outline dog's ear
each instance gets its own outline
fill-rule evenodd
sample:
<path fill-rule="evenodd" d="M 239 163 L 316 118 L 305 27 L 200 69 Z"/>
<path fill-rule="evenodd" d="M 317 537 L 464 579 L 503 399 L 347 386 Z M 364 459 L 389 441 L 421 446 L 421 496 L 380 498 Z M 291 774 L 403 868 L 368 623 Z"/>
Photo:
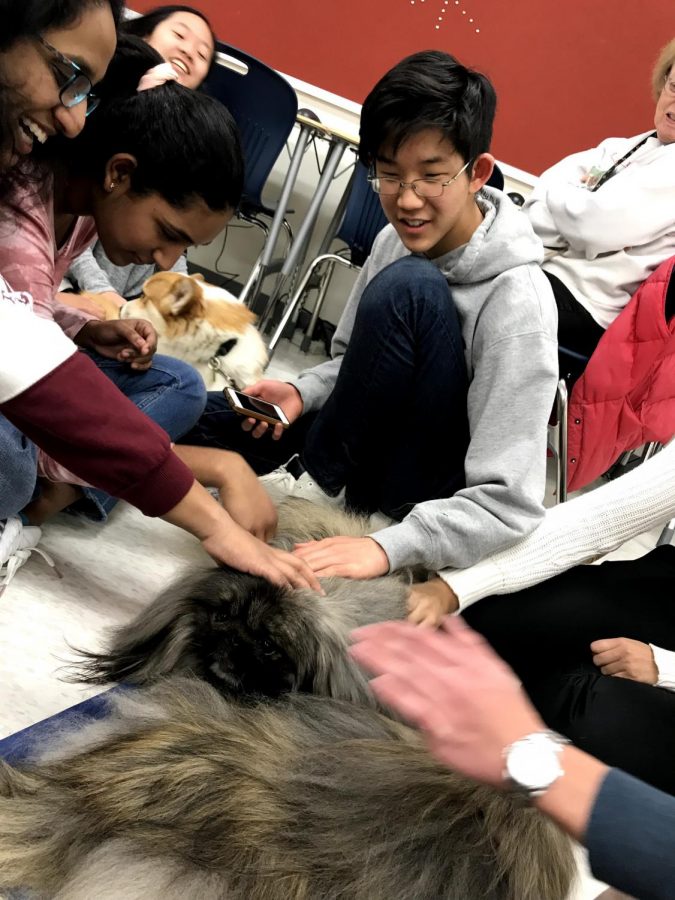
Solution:
<path fill-rule="evenodd" d="M 205 282 L 204 276 L 200 273 L 195 273 L 190 276 L 195 280 L 201 282 Z"/>
<path fill-rule="evenodd" d="M 170 305 L 168 311 L 173 316 L 183 316 L 192 305 L 201 305 L 202 297 L 201 288 L 197 282 L 188 276 L 183 276 L 173 285 L 169 294 Z"/>
<path fill-rule="evenodd" d="M 158 295 L 165 293 L 166 275 L 174 273 L 156 272 L 145 280 L 142 286 L 142 294 L 154 299 L 158 299 Z"/>
<path fill-rule="evenodd" d="M 194 654 L 199 613 L 193 598 L 202 592 L 202 585 L 209 582 L 213 573 L 209 571 L 193 574 L 179 581 L 160 595 L 130 623 L 113 631 L 105 651 L 97 653 L 73 648 L 80 659 L 67 669 L 67 680 L 96 684 L 119 682 L 144 684 L 175 672 L 191 670 L 197 662 Z"/>

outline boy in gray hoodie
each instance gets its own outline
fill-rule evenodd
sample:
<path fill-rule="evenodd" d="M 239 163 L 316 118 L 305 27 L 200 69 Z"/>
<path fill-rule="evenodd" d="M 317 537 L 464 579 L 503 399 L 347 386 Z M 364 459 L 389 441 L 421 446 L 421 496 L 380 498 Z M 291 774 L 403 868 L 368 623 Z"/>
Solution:
<path fill-rule="evenodd" d="M 466 566 L 517 541 L 536 527 L 544 513 L 546 431 L 558 377 L 555 304 L 550 286 L 540 268 L 544 250 L 526 218 L 502 192 L 485 187 L 495 163 L 489 151 L 496 100 L 493 87 L 485 76 L 470 70 L 440 51 L 425 51 L 406 58 L 384 76 L 367 97 L 362 110 L 359 153 L 390 224 L 378 235 L 337 326 L 330 360 L 301 373 L 293 383 L 263 380 L 246 391 L 280 405 L 291 422 L 315 412 L 314 420 L 304 436 L 300 459 L 306 471 L 297 481 L 298 494 L 310 478 L 329 496 L 343 495 L 348 507 L 367 512 L 382 511 L 395 522 L 365 538 L 333 538 L 304 545 L 296 550 L 318 574 L 372 577 L 401 566 L 419 564 L 433 570 Z M 269 426 L 249 420 L 245 427 L 260 438 Z M 280 425 L 272 437 L 283 438 Z"/>

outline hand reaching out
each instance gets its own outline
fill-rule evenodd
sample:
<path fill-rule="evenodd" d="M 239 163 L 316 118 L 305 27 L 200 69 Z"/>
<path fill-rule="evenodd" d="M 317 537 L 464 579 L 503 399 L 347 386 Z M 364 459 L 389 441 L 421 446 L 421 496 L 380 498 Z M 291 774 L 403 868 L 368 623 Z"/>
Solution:
<path fill-rule="evenodd" d="M 460 617 L 446 617 L 438 631 L 415 627 L 407 622 L 386 622 L 358 629 L 352 636 L 356 641 L 350 652 L 359 663 L 377 676 L 369 683 L 377 698 L 424 731 L 430 750 L 439 761 L 476 779 L 498 786 L 503 784 L 503 749 L 514 741 L 546 727 L 520 687 L 518 679 L 481 636 L 469 628 Z"/>
<path fill-rule="evenodd" d="M 293 554 L 308 564 L 312 571 L 321 577 L 373 578 L 385 574 L 389 571 L 389 559 L 380 545 L 371 537 L 357 538 L 342 536 L 297 544 Z"/>
<path fill-rule="evenodd" d="M 409 612 L 408 620 L 416 624 L 437 628 L 445 615 L 456 612 L 459 608 L 459 601 L 453 590 L 443 579 L 436 577 L 422 583 L 414 584 L 411 588 L 407 603 Z"/>

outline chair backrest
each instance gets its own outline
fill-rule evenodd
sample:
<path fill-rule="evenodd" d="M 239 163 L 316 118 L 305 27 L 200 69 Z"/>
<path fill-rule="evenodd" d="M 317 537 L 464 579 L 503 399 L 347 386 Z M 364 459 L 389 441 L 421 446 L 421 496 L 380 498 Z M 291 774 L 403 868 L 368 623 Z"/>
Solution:
<path fill-rule="evenodd" d="M 387 223 L 379 197 L 372 189 L 367 178 L 368 173 L 367 168 L 357 160 L 344 216 L 336 237 L 347 244 L 351 252 L 351 262 L 357 266 L 362 266 L 369 254 L 375 237 Z"/>
<path fill-rule="evenodd" d="M 262 207 L 262 191 L 269 175 L 294 126 L 298 107 L 296 94 L 290 84 L 275 70 L 241 50 L 218 41 L 215 50 L 246 66 L 246 71 L 242 73 L 221 63 L 214 65 L 204 85 L 204 89 L 219 100 L 228 108 L 240 129 L 245 160 L 244 202 L 255 207 Z"/>
<path fill-rule="evenodd" d="M 491 175 L 486 184 L 488 186 L 500 190 L 504 190 L 505 181 L 503 173 L 497 164 L 495 164 Z"/>

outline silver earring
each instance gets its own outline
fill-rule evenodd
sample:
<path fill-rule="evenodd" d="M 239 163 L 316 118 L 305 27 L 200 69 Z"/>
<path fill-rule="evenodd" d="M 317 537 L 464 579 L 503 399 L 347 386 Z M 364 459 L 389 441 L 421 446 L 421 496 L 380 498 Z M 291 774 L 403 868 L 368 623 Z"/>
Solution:
<path fill-rule="evenodd" d="M 111 192 L 113 191 L 116 185 L 115 181 L 111 181 L 111 182 L 108 189 L 110 193 Z"/>

